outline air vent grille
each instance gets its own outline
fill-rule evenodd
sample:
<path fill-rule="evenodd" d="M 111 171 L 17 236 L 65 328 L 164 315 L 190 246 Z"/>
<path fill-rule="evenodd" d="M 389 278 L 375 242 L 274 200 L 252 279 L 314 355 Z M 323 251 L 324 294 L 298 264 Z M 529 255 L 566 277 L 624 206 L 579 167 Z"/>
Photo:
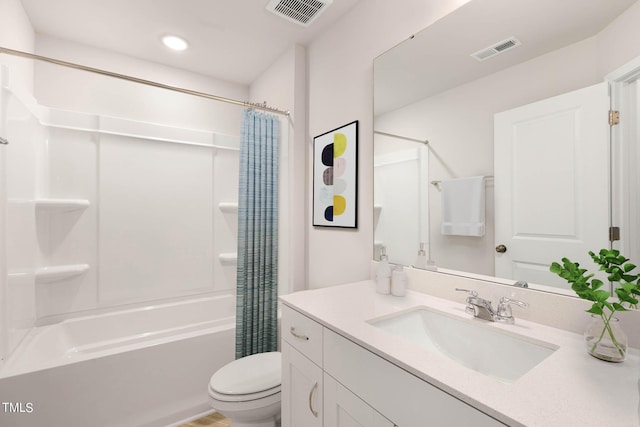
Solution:
<path fill-rule="evenodd" d="M 501 41 L 489 47 L 480 50 L 470 55 L 479 61 L 483 61 L 489 58 L 521 45 L 521 43 L 518 39 L 514 37 L 509 38 Z"/>
<path fill-rule="evenodd" d="M 267 4 L 266 9 L 279 16 L 303 26 L 308 26 L 331 4 L 333 0 L 272 0 Z"/>

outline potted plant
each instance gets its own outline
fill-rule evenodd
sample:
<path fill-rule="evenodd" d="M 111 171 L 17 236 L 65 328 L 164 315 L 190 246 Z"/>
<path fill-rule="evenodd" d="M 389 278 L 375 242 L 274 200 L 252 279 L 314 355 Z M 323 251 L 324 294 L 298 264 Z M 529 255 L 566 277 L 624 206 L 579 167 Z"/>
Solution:
<path fill-rule="evenodd" d="M 618 302 L 610 301 L 611 293 L 603 289 L 604 281 L 594 278 L 595 274 L 589 272 L 567 258 L 562 258 L 562 264 L 553 262 L 549 270 L 558 275 L 569 282 L 573 291 L 581 298 L 593 302 L 591 308 L 585 311 L 591 313 L 592 320 L 585 332 L 585 338 L 588 352 L 595 357 L 608 361 L 621 362 L 625 359 L 627 348 L 627 340 L 626 336 L 619 326 L 615 313 L 637 308 L 640 291 L 640 275 L 631 273 L 637 267 L 615 249 L 601 249 L 598 254 L 588 252 L 594 262 L 600 266 L 599 270 L 608 273 L 607 279 L 614 284 L 615 292 Z"/>

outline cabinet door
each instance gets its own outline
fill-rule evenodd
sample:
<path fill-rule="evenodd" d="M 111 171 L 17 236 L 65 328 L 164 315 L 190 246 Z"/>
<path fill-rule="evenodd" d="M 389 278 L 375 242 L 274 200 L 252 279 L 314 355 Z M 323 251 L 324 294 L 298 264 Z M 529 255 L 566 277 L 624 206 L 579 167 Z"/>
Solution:
<path fill-rule="evenodd" d="M 326 427 L 394 427 L 393 423 L 387 419 L 329 375 L 324 373 L 324 418 Z"/>
<path fill-rule="evenodd" d="M 323 427 L 323 378 L 321 369 L 286 342 L 282 342 L 282 427 Z"/>

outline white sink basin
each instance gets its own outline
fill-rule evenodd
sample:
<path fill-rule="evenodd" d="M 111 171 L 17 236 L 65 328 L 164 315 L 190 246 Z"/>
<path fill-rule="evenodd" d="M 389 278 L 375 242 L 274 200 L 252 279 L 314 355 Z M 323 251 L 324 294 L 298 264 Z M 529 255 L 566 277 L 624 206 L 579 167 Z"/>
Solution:
<path fill-rule="evenodd" d="M 512 383 L 553 353 L 558 347 L 553 345 L 496 329 L 477 319 L 466 319 L 424 307 L 417 307 L 410 310 L 367 321 L 372 325 L 418 345 L 428 350 L 440 353 L 457 362 L 480 373 L 493 377 L 505 383 Z"/>

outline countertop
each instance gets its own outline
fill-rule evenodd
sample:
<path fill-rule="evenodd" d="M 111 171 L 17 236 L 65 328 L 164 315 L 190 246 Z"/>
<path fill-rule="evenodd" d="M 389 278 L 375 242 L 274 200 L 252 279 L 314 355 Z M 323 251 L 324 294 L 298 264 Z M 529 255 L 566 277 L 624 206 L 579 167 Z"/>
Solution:
<path fill-rule="evenodd" d="M 514 309 L 516 324 L 510 325 L 473 319 L 487 327 L 502 329 L 559 347 L 555 352 L 513 383 L 508 384 L 468 368 L 440 354 L 430 351 L 369 324 L 368 320 L 418 306 L 425 306 L 444 312 L 468 318 L 463 304 L 412 291 L 403 297 L 376 294 L 374 281 L 369 280 L 360 282 L 290 294 L 280 298 L 283 303 L 315 320 L 326 327 L 418 377 L 510 426 L 535 426 L 546 427 L 559 426 L 636 427 L 640 425 L 640 351 L 630 348 L 624 363 L 612 363 L 599 360 L 587 354 L 582 335 L 516 318 L 518 309 Z"/>

